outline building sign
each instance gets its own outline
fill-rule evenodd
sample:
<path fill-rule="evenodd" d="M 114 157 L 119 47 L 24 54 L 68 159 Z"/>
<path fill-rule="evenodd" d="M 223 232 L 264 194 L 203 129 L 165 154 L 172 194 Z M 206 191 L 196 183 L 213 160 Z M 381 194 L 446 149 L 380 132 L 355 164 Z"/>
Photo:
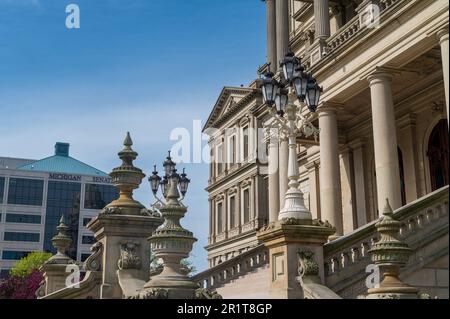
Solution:
<path fill-rule="evenodd" d="M 108 177 L 93 177 L 92 180 L 94 183 L 98 183 L 111 184 L 112 179 Z"/>
<path fill-rule="evenodd" d="M 50 179 L 57 180 L 72 181 L 81 182 L 82 177 L 81 176 L 81 175 L 62 174 L 57 173 L 51 173 L 49 176 Z"/>

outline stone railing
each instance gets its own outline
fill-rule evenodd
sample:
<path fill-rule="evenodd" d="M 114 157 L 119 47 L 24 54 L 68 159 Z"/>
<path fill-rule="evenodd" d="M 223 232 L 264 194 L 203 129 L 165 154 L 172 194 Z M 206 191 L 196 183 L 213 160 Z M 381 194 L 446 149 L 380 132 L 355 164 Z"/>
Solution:
<path fill-rule="evenodd" d="M 365 1 L 357 8 L 358 14 L 349 21 L 340 29 L 333 35 L 327 40 L 327 55 L 331 54 L 335 51 L 340 48 L 345 44 L 349 42 L 354 38 L 363 30 L 369 29 L 368 28 L 364 20 L 364 12 L 366 7 L 371 4 L 376 5 L 379 9 L 379 19 L 382 19 L 385 14 L 392 8 L 396 5 L 406 0 L 372 0 L 370 1 Z"/>
<path fill-rule="evenodd" d="M 353 285 L 358 281 L 360 285 L 364 285 L 364 280 L 362 280 L 366 275 L 365 268 L 370 262 L 368 251 L 379 238 L 375 228 L 376 220 L 362 227 L 347 235 L 325 244 L 324 249 L 324 260 L 326 284 L 336 292 L 341 294 L 346 287 Z M 394 211 L 394 218 L 401 222 L 400 236 L 413 250 L 419 245 L 425 245 L 425 242 L 434 240 L 436 236 L 442 236 L 442 233 L 448 233 L 448 212 L 449 188 L 446 186 L 415 201 Z"/>
<path fill-rule="evenodd" d="M 262 266 L 268 263 L 268 252 L 264 245 L 259 245 L 244 252 L 205 271 L 193 276 L 194 281 L 200 284 L 201 287 L 214 290 L 216 288 L 221 286 Z"/>

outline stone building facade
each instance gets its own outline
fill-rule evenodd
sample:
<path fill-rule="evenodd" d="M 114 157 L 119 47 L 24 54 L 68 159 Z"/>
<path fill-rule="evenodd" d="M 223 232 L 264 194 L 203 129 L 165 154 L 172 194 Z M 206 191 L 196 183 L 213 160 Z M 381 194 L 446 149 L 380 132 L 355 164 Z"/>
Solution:
<path fill-rule="evenodd" d="M 342 248 L 371 227 L 380 216 L 387 198 L 395 212 L 407 211 L 416 216 L 425 202 L 432 208 L 438 192 L 445 193 L 439 204 L 448 209 L 448 163 L 449 155 L 448 132 L 448 62 L 448 2 L 444 0 L 363 0 L 344 1 L 320 0 L 309 1 L 287 0 L 266 0 L 267 20 L 267 62 L 259 71 L 279 72 L 279 62 L 289 50 L 299 57 L 323 87 L 321 102 L 312 122 L 321 129 L 319 140 L 298 140 L 298 158 L 300 166 L 300 187 L 305 195 L 305 201 L 314 218 L 330 222 L 336 229 L 336 234 L 325 247 L 325 255 L 338 246 Z M 210 269 L 196 278 L 207 281 L 208 286 L 220 287 L 219 291 L 225 298 L 228 284 L 236 285 L 237 276 L 224 275 L 223 271 L 233 270 L 239 259 L 258 260 L 257 265 L 267 265 L 266 255 L 256 234 L 261 225 L 276 221 L 287 187 L 287 141 L 269 139 L 263 133 L 272 120 L 267 111 L 255 81 L 247 88 L 224 88 L 205 126 L 205 133 L 209 129 L 212 163 L 208 190 L 210 197 L 210 235 L 207 249 Z M 438 269 L 448 269 L 448 244 L 441 244 L 440 254 L 429 260 L 439 264 Z M 441 296 L 448 296 L 448 276 L 439 283 Z M 239 154 L 240 164 L 229 163 L 230 154 Z M 249 200 L 242 194 L 250 186 Z M 341 267 L 346 257 L 338 256 Z M 253 272 L 264 271 L 258 267 L 252 267 Z"/>

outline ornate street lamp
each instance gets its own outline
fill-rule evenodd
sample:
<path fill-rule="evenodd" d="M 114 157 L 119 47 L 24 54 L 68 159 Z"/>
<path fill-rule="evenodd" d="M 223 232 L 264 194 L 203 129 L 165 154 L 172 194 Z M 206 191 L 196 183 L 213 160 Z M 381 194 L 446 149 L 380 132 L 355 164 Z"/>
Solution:
<path fill-rule="evenodd" d="M 300 102 L 304 102 L 306 97 L 307 91 L 308 78 L 304 71 L 303 67 L 299 67 L 296 71 L 292 80 L 292 83 L 295 89 L 296 95 Z"/>
<path fill-rule="evenodd" d="M 182 260 L 188 257 L 192 249 L 193 245 L 197 240 L 189 230 L 183 228 L 180 223 L 180 219 L 184 217 L 187 212 L 187 208 L 182 201 L 187 192 L 190 181 L 184 169 L 181 175 L 177 173 L 176 163 L 171 159 L 170 152 L 163 165 L 165 174 L 162 178 L 159 176 L 155 166 L 153 174 L 149 179 L 152 191 L 157 201 L 153 205 L 161 214 L 164 219 L 164 223 L 157 229 L 149 239 L 152 250 L 156 258 L 163 260 L 163 268 L 160 273 L 151 277 L 144 287 L 143 298 L 153 298 L 155 294 L 163 293 L 170 298 L 193 298 L 198 285 L 188 277 L 185 269 L 181 263 Z M 163 197 L 161 200 L 157 195 L 159 186 Z"/>
<path fill-rule="evenodd" d="M 286 54 L 286 55 L 282 62 L 280 64 L 283 70 L 284 78 L 289 82 L 291 82 L 294 76 L 296 70 L 300 64 L 301 63 L 300 59 L 295 56 L 294 53 L 290 52 Z"/>
<path fill-rule="evenodd" d="M 152 174 L 153 175 L 149 177 L 149 183 L 150 181 L 152 191 L 155 196 L 160 186 L 161 178 L 162 177 L 158 176 L 158 173 L 156 169 L 156 165 L 154 165 L 154 170 Z"/>
<path fill-rule="evenodd" d="M 319 103 L 321 92 L 322 94 L 323 89 L 319 86 L 314 78 L 310 78 L 308 81 L 307 88 L 306 102 L 309 110 L 312 112 L 316 112 Z"/>
<path fill-rule="evenodd" d="M 179 182 L 180 187 L 180 191 L 183 197 L 184 197 L 187 191 L 190 181 L 190 179 L 188 179 L 186 173 L 185 174 L 185 170 L 183 167 L 183 172 L 180 177 Z"/>
<path fill-rule="evenodd" d="M 319 133 L 319 129 L 315 128 L 309 120 L 309 116 L 303 116 L 301 111 L 305 105 L 305 101 L 310 112 L 315 112 L 317 107 L 322 90 L 317 83 L 315 79 L 305 73 L 301 63 L 300 59 L 296 58 L 293 53 L 288 53 L 281 63 L 281 66 L 283 70 L 284 80 L 278 81 L 273 78 L 273 74 L 267 73 L 258 82 L 263 94 L 263 99 L 269 108 L 269 112 L 275 118 L 274 122 L 280 133 L 288 137 L 289 141 L 289 155 L 288 170 L 289 188 L 285 195 L 285 204 L 279 214 L 278 219 L 281 220 L 285 218 L 304 219 L 312 219 L 311 213 L 305 205 L 302 191 L 299 188 L 299 174 L 297 154 L 297 144 L 296 140 L 298 136 L 303 136 L 308 137 L 313 135 L 316 140 Z M 274 97 L 268 95 L 267 92 L 277 92 Z M 300 103 L 300 107 L 297 106 L 297 99 Z M 274 103 L 276 107 L 276 111 L 273 107 Z"/>
<path fill-rule="evenodd" d="M 273 73 L 269 72 L 267 73 L 266 73 L 264 78 L 260 79 L 259 80 L 259 84 L 262 90 L 263 97 L 265 102 L 267 105 L 272 106 L 275 102 L 275 98 L 278 92 L 279 86 L 278 87 L 278 82 L 274 79 L 273 78 Z"/>

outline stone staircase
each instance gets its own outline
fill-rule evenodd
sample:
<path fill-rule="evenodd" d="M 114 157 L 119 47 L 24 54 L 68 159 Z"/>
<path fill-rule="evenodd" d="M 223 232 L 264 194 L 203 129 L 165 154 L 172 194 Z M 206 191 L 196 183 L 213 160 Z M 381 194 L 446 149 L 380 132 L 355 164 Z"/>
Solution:
<path fill-rule="evenodd" d="M 394 213 L 395 219 L 401 222 L 401 239 L 407 243 L 413 252 L 406 267 L 402 270 L 401 277 L 405 282 L 416 286 L 425 292 L 442 297 L 448 297 L 448 232 L 449 222 L 448 210 L 449 188 L 447 186 L 398 209 Z M 375 221 L 362 227 L 347 235 L 330 242 L 324 246 L 325 280 L 327 286 L 344 298 L 356 298 L 366 292 L 367 288 L 365 282 L 368 275 L 366 268 L 371 262 L 367 252 L 379 238 L 375 228 Z M 442 275 L 442 280 L 436 280 L 435 284 L 421 285 L 420 281 L 408 282 L 415 277 L 415 274 L 436 260 L 441 260 L 440 264 L 434 268 L 435 276 Z M 447 278 L 441 274 L 447 271 Z M 435 288 L 442 287 L 441 291 Z"/>
<path fill-rule="evenodd" d="M 413 252 L 406 267 L 402 270 L 400 278 L 405 282 L 415 286 L 421 291 L 440 298 L 448 298 L 448 272 L 449 188 L 446 186 L 394 211 L 394 218 L 401 222 L 401 239 L 407 243 Z M 352 299 L 365 294 L 367 290 L 365 282 L 368 275 L 366 268 L 371 262 L 368 252 L 379 237 L 375 227 L 376 220 L 348 234 L 324 245 L 325 285 L 337 294 L 343 298 Z M 212 291 L 216 291 L 225 298 L 252 298 L 259 299 L 268 298 L 271 277 L 267 249 L 261 244 L 239 255 L 203 272 L 196 275 L 193 279 L 203 287 Z"/>

